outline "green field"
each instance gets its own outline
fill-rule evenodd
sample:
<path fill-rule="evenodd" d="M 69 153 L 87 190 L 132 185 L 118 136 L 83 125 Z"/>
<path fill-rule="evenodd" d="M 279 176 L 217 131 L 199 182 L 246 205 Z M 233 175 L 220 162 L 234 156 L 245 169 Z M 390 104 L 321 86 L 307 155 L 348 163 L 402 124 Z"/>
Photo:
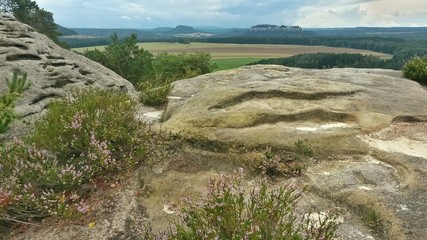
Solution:
<path fill-rule="evenodd" d="M 226 70 L 237 68 L 260 60 L 264 58 L 225 58 L 223 59 L 215 59 L 211 60 L 211 62 L 216 64 L 218 67 L 215 71 Z"/>
<path fill-rule="evenodd" d="M 266 58 L 280 58 L 287 57 L 299 54 L 320 53 L 357 53 L 377 56 L 383 59 L 390 59 L 392 55 L 366 50 L 321 46 L 289 45 L 254 44 L 239 44 L 217 43 L 201 43 L 193 42 L 189 44 L 162 42 L 149 42 L 147 43 L 138 43 L 139 46 L 155 54 L 162 52 L 175 53 L 180 53 L 185 52 L 189 53 L 194 52 L 203 52 L 210 53 L 213 60 L 212 61 L 218 64 L 220 70 L 230 69 L 245 65 L 258 60 Z M 79 52 L 83 52 L 86 50 L 93 50 L 95 49 L 104 50 L 106 46 L 93 46 L 95 47 L 75 48 L 72 50 Z"/>

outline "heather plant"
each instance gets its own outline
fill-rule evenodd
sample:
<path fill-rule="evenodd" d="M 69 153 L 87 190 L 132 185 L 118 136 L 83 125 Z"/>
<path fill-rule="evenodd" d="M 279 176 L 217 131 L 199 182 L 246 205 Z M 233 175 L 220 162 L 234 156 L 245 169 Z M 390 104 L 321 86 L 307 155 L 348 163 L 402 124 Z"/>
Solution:
<path fill-rule="evenodd" d="M 332 212 L 321 218 L 312 218 L 310 214 L 306 214 L 302 219 L 298 219 L 295 213 L 296 206 L 304 189 L 290 184 L 285 184 L 270 191 L 265 181 L 261 182 L 260 186 L 251 189 L 249 193 L 244 188 L 242 182 L 243 175 L 241 170 L 238 175 L 224 176 L 217 180 L 209 180 L 206 196 L 199 203 L 188 200 L 182 211 L 181 221 L 174 224 L 167 233 L 156 238 L 146 234 L 145 239 L 175 239 L 179 240 L 190 239 L 243 239 L 258 240 L 269 239 L 273 240 L 280 239 L 332 239 L 338 226 L 336 213 Z"/>
<path fill-rule="evenodd" d="M 427 56 L 422 57 L 416 56 L 411 59 L 407 62 L 405 63 L 402 69 L 404 77 L 417 81 L 424 84 L 427 84 Z"/>
<path fill-rule="evenodd" d="M 50 104 L 47 113 L 36 122 L 34 133 L 22 141 L 17 139 L 0 150 L 0 169 L 2 173 L 0 177 L 0 221 L 17 222 L 28 221 L 54 215 L 70 216 L 86 213 L 91 208 L 85 201 L 87 193 L 91 188 L 91 181 L 95 178 L 110 178 L 120 171 L 126 171 L 145 161 L 150 149 L 150 136 L 145 125 L 135 119 L 136 103 L 126 94 L 114 91 L 93 89 L 77 91 L 67 99 L 60 99 Z"/>
<path fill-rule="evenodd" d="M 9 125 L 16 117 L 14 110 L 13 110 L 16 99 L 20 97 L 22 93 L 30 87 L 30 83 L 27 80 L 27 74 L 24 72 L 18 70 L 14 70 L 12 79 L 6 79 L 7 84 L 8 88 L 8 92 L 0 97 L 0 133 L 4 133 L 7 129 Z"/>
<path fill-rule="evenodd" d="M 0 190 L 0 221 L 18 222 L 35 220 L 52 215 L 66 215 L 71 213 L 73 209 L 77 209 L 83 200 L 77 193 L 76 187 L 82 184 L 84 170 L 79 170 L 72 165 L 59 165 L 55 156 L 50 156 L 47 152 L 26 144 L 16 139 L 14 143 L 3 148 L 1 153 L 2 161 L 0 165 L 3 173 L 1 177 Z"/>
<path fill-rule="evenodd" d="M 35 124 L 35 132 L 28 140 L 38 147 L 45 149 L 57 156 L 58 160 L 62 165 L 71 162 L 79 162 L 91 165 L 95 174 L 105 174 L 105 171 L 115 171 L 125 166 L 134 164 L 143 159 L 145 148 L 143 141 L 147 141 L 148 136 L 143 125 L 135 119 L 136 104 L 127 94 L 106 90 L 79 90 L 68 99 L 60 100 L 50 104 L 48 112 L 42 119 Z"/>
<path fill-rule="evenodd" d="M 276 150 L 269 146 L 263 151 L 262 156 L 253 163 L 252 164 L 254 169 L 260 171 L 262 175 L 270 177 L 285 176 L 300 176 L 302 172 L 306 167 L 308 163 L 308 160 L 314 156 L 314 152 L 307 143 L 306 141 L 299 140 L 294 144 L 295 148 L 293 152 L 282 150 Z"/>

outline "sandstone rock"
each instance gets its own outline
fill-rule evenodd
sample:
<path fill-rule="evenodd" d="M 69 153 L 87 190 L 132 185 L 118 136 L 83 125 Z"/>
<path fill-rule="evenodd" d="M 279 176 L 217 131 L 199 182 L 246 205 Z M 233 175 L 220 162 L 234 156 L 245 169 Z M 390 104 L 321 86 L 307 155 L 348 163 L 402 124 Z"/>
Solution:
<path fill-rule="evenodd" d="M 140 177 L 133 177 L 120 188 L 114 189 L 112 210 L 106 210 L 111 205 L 101 204 L 90 221 L 97 221 L 92 229 L 85 225 L 69 223 L 65 226 L 59 224 L 43 223 L 41 227 L 32 227 L 25 233 L 16 235 L 10 239 L 96 239 L 129 236 L 125 226 L 126 219 L 133 220 L 140 231 L 149 220 L 155 232 L 168 230 L 168 221 L 177 221 L 181 198 L 191 196 L 194 200 L 204 192 L 207 179 L 231 171 L 251 157 L 251 152 L 243 152 L 233 147 L 241 145 L 256 146 L 271 144 L 280 147 L 291 147 L 298 138 L 308 138 L 310 145 L 317 147 L 316 162 L 311 164 L 301 177 L 292 180 L 309 187 L 297 207 L 297 211 L 301 216 L 311 211 L 326 212 L 330 209 L 339 208 L 342 213 L 336 239 L 348 240 L 379 239 L 423 239 L 427 234 L 427 222 L 424 215 L 427 211 L 427 152 L 426 91 L 416 83 L 400 78 L 399 71 L 355 69 L 308 70 L 275 66 L 251 66 L 229 71 L 214 73 L 175 83 L 170 102 L 163 117 L 166 121 L 159 126 L 162 131 L 172 131 L 200 141 L 193 141 L 197 146 L 180 147 L 181 153 L 159 163 L 152 169 L 139 170 Z M 140 119 L 157 119 L 160 112 L 141 107 Z M 229 146 L 230 151 L 209 151 L 223 145 Z M 247 187 L 252 187 L 255 181 L 253 176 L 244 181 Z M 272 185 L 288 180 L 278 179 Z M 141 205 L 147 208 L 141 212 Z"/>
<path fill-rule="evenodd" d="M 175 132 L 191 138 L 224 145 L 231 149 L 240 145 L 254 147 L 268 145 L 290 149 L 297 139 L 306 139 L 315 148 L 317 163 L 310 166 L 300 179 L 311 189 L 302 201 L 323 211 L 319 206 L 338 206 L 348 212 L 338 230 L 338 239 L 424 239 L 427 234 L 427 219 L 424 215 L 427 211 L 427 120 L 427 93 L 425 88 L 414 82 L 402 78 L 399 71 L 372 69 L 349 69 L 307 70 L 277 66 L 258 65 L 205 75 L 175 83 L 162 125 L 162 130 Z M 367 232 L 360 224 L 372 229 Z"/>
<path fill-rule="evenodd" d="M 164 116 L 162 129 L 182 134 L 187 137 L 232 145 L 241 144 L 248 146 L 272 145 L 290 148 L 297 139 L 308 139 L 314 148 L 328 152 L 365 152 L 368 144 L 355 136 L 362 133 L 371 132 L 389 126 L 394 120 L 415 118 L 419 115 L 427 115 L 427 93 L 418 83 L 403 79 L 399 71 L 374 69 L 348 69 L 308 70 L 270 65 L 246 66 L 235 70 L 218 72 L 176 82 L 171 93 L 171 98 Z"/>
<path fill-rule="evenodd" d="M 115 73 L 99 64 L 88 59 L 83 56 L 60 47 L 45 36 L 36 32 L 29 26 L 17 21 L 12 17 L 1 13 L 0 16 L 0 92 L 4 92 L 7 88 L 5 78 L 11 78 L 13 69 L 19 69 L 28 73 L 28 80 L 31 82 L 32 86 L 16 104 L 16 111 L 19 116 L 26 117 L 36 114 L 42 111 L 52 99 L 61 96 L 66 96 L 71 90 L 75 89 L 91 87 L 120 89 L 136 97 L 136 92 L 133 87 L 132 84 Z"/>

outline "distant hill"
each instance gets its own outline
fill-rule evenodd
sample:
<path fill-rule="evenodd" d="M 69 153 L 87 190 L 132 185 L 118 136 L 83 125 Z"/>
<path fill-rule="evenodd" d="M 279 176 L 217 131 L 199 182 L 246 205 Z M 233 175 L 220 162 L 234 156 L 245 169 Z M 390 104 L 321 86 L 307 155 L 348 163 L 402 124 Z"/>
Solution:
<path fill-rule="evenodd" d="M 173 30 L 175 28 L 169 27 L 159 27 L 157 28 L 152 29 L 149 31 L 155 33 L 159 33 L 163 34 Z"/>
<path fill-rule="evenodd" d="M 246 31 L 247 33 L 248 29 L 240 29 L 234 28 L 236 29 L 231 29 L 228 31 L 218 35 L 216 37 L 226 38 L 229 37 L 233 37 L 242 36 Z"/>
<path fill-rule="evenodd" d="M 58 30 L 61 34 L 61 36 L 67 36 L 74 35 L 78 35 L 78 33 L 70 29 L 57 24 L 56 23 L 57 28 L 57 32 Z"/>
<path fill-rule="evenodd" d="M 195 33 L 199 32 L 197 31 L 192 27 L 183 25 L 178 25 L 177 27 L 169 31 L 168 31 L 164 33 L 171 34 L 187 34 Z"/>
<path fill-rule="evenodd" d="M 276 25 L 264 24 L 256 25 L 248 29 L 233 29 L 230 31 L 216 36 L 221 38 L 228 37 L 303 37 L 316 36 L 316 32 L 305 30 L 298 26 L 286 26 L 282 25 L 280 26 Z"/>
<path fill-rule="evenodd" d="M 358 27 L 354 28 L 313 28 L 307 29 L 314 32 L 319 35 L 338 36 L 347 36 L 351 37 L 355 36 L 360 37 L 370 36 L 383 37 L 390 37 L 405 38 L 412 39 L 410 38 L 419 39 L 425 39 L 427 36 L 427 27 Z"/>

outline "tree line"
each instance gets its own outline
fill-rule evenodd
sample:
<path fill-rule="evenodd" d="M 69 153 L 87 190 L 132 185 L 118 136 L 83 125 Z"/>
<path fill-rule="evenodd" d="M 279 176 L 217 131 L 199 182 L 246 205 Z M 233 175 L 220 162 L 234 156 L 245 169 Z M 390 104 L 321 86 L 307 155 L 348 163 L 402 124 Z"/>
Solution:
<path fill-rule="evenodd" d="M 383 60 L 377 57 L 370 55 L 365 55 L 353 53 L 343 53 L 339 54 L 335 53 L 318 53 L 314 54 L 302 54 L 289 57 L 285 58 L 280 58 L 264 59 L 251 64 L 272 64 L 283 65 L 291 67 L 310 68 L 324 69 L 329 68 L 341 68 L 345 67 L 358 68 L 389 68 L 392 60 Z"/>
<path fill-rule="evenodd" d="M 383 61 L 378 58 L 376 62 L 381 68 L 400 69 L 407 60 L 417 55 L 427 55 L 427 40 L 416 40 L 387 37 L 342 37 L 338 36 L 336 37 L 287 37 L 283 38 L 267 37 L 264 38 L 248 37 L 212 38 L 204 39 L 203 42 L 218 43 L 256 44 L 283 44 L 304 45 L 308 45 L 312 46 L 321 45 L 333 47 L 341 47 L 368 50 L 390 54 L 393 56 L 391 60 Z M 330 58 L 335 57 L 338 62 L 339 54 L 333 55 L 312 55 L 308 54 L 300 57 L 302 59 L 308 60 L 311 56 L 317 60 L 320 56 Z M 354 56 L 350 57 L 344 54 L 341 59 L 353 58 L 356 59 Z M 374 60 L 368 57 L 365 61 L 372 61 Z M 362 63 L 354 65 L 364 65 Z M 322 64 L 317 66 L 322 68 Z"/>

